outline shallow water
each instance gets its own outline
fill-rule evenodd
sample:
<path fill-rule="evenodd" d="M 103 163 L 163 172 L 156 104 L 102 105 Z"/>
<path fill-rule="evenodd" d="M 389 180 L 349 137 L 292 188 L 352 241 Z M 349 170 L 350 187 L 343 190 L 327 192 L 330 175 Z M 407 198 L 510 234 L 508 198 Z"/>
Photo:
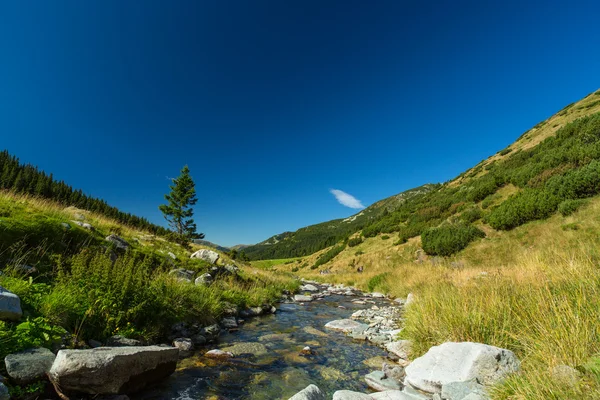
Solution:
<path fill-rule="evenodd" d="M 364 361 L 377 357 L 385 357 L 387 352 L 364 341 L 356 341 L 338 332 L 325 330 L 324 325 L 331 320 L 349 318 L 354 311 L 371 307 L 373 304 L 357 305 L 351 302 L 359 297 L 331 296 L 304 305 L 292 304 L 280 304 L 276 314 L 249 319 L 239 331 L 220 336 L 219 343 L 200 349 L 194 356 L 180 361 L 177 371 L 165 382 L 133 398 L 146 400 L 163 399 L 194 400 L 199 399 L 251 399 L 255 400 L 278 399 L 287 399 L 311 383 L 315 384 L 330 396 L 337 390 L 345 389 L 366 392 L 367 388 L 363 376 L 379 367 L 366 365 Z M 266 354 L 238 357 L 227 361 L 210 359 L 202 355 L 210 349 L 228 347 L 236 343 L 260 343 L 266 347 Z M 315 354 L 301 357 L 300 350 L 309 345 Z M 378 305 L 389 304 L 386 300 L 374 300 Z M 342 304 L 347 309 L 342 309 L 337 306 Z"/>

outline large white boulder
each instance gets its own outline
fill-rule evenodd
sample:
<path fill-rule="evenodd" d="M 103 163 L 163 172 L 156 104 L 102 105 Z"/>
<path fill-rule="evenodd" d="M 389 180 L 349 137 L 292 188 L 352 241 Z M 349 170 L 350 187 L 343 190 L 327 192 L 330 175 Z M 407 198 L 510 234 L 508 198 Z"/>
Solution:
<path fill-rule="evenodd" d="M 325 328 L 335 330 L 341 331 L 345 333 L 356 331 L 363 331 L 367 329 L 368 325 L 355 321 L 351 319 L 344 319 L 340 320 L 335 320 L 330 322 L 325 325 Z"/>
<path fill-rule="evenodd" d="M 60 350 L 48 374 L 51 381 L 65 393 L 114 394 L 122 394 L 135 392 L 150 384 L 156 383 L 172 374 L 175 370 L 179 354 L 179 349 L 173 347 L 143 346 L 141 347 L 103 347 L 87 350 Z"/>
<path fill-rule="evenodd" d="M 440 393 L 443 385 L 455 382 L 463 382 L 475 379 L 484 385 L 490 385 L 495 383 L 511 373 L 518 371 L 520 364 L 514 353 L 508 350 L 484 344 L 468 342 L 448 342 L 438 346 L 432 347 L 425 355 L 414 360 L 406 369 L 406 377 L 404 383 L 420 390 L 432 393 Z"/>
<path fill-rule="evenodd" d="M 200 259 L 209 262 L 209 263 L 215 265 L 220 256 L 218 253 L 211 250 L 203 249 L 201 249 L 192 254 L 190 258 L 195 259 Z"/>
<path fill-rule="evenodd" d="M 352 391 L 348 390 L 337 390 L 333 395 L 333 400 L 372 400 L 372 397 L 370 395 L 359 392 Z"/>
<path fill-rule="evenodd" d="M 327 400 L 325 395 L 316 385 L 312 384 L 304 389 L 293 396 L 288 400 Z"/>
<path fill-rule="evenodd" d="M 0 286 L 0 320 L 13 320 L 15 321 L 20 319 L 22 315 L 22 311 L 19 297 L 13 293 L 7 290 Z"/>

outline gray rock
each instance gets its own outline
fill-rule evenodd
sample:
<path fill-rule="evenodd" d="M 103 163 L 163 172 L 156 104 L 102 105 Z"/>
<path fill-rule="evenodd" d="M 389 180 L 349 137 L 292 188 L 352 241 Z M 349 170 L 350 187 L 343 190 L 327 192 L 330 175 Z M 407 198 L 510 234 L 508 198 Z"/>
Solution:
<path fill-rule="evenodd" d="M 8 376 L 18 384 L 28 384 L 46 378 L 46 374 L 50 369 L 55 359 L 55 355 L 49 350 L 45 348 L 27 349 L 21 352 L 8 355 L 5 358 L 5 365 Z"/>
<path fill-rule="evenodd" d="M 216 339 L 219 337 L 221 330 L 220 326 L 218 324 L 214 324 L 207 327 L 203 328 L 201 333 L 207 340 L 211 341 Z"/>
<path fill-rule="evenodd" d="M 480 384 L 475 380 L 460 382 L 453 382 L 446 384 L 442 385 L 441 397 L 446 400 L 462 400 L 470 394 L 475 394 L 483 397 L 487 397 L 484 386 Z"/>
<path fill-rule="evenodd" d="M 186 282 L 192 282 L 192 280 L 194 276 L 194 271 L 187 270 L 182 268 L 178 268 L 180 269 L 176 269 L 169 271 L 169 275 L 173 276 L 178 280 Z"/>
<path fill-rule="evenodd" d="M 191 352 L 194 348 L 194 344 L 191 338 L 177 338 L 173 340 L 173 346 L 177 348 L 182 352 Z"/>
<path fill-rule="evenodd" d="M 129 347 L 142 346 L 142 342 L 138 340 L 133 339 L 129 338 L 126 338 L 120 335 L 116 335 L 107 339 L 106 344 L 106 346 L 113 347 Z"/>
<path fill-rule="evenodd" d="M 22 311 L 19 297 L 13 293 L 7 290 L 0 286 L 0 320 L 18 321 L 22 315 Z"/>
<path fill-rule="evenodd" d="M 409 306 L 409 305 L 415 301 L 415 299 L 413 293 L 409 293 L 404 304 L 405 307 Z"/>
<path fill-rule="evenodd" d="M 103 346 L 101 342 L 91 339 L 89 340 L 88 341 L 88 345 L 92 348 L 96 348 L 101 347 Z"/>
<path fill-rule="evenodd" d="M 105 347 L 88 350 L 60 350 L 48 374 L 53 383 L 66 393 L 111 394 L 133 393 L 148 385 L 159 381 L 171 375 L 175 370 L 179 354 L 179 349 L 171 347 L 148 346 L 144 347 L 129 347 L 111 348 Z"/>
<path fill-rule="evenodd" d="M 240 314 L 243 318 L 246 318 L 258 316 L 262 314 L 264 310 L 260 307 L 251 307 L 241 311 Z"/>
<path fill-rule="evenodd" d="M 226 317 L 228 318 L 223 318 L 220 323 L 221 326 L 226 329 L 234 329 L 238 327 L 238 325 L 235 317 Z"/>
<path fill-rule="evenodd" d="M 260 356 L 268 354 L 268 350 L 262 343 L 252 342 L 242 342 L 238 343 L 235 343 L 231 346 L 225 347 L 220 350 L 231 353 L 235 356 L 239 356 L 247 354 L 250 354 L 254 356 Z"/>
<path fill-rule="evenodd" d="M 194 345 L 203 345 L 207 343 L 207 338 L 202 335 L 198 334 L 192 336 L 191 339 Z"/>
<path fill-rule="evenodd" d="M 385 295 L 379 292 L 375 292 L 371 293 L 371 295 L 373 298 L 385 298 Z"/>
<path fill-rule="evenodd" d="M 0 400 L 10 400 L 10 396 L 8 388 L 2 383 L 0 383 Z"/>
<path fill-rule="evenodd" d="M 412 342 L 409 340 L 399 340 L 401 341 L 396 341 L 388 343 L 385 347 L 387 351 L 397 356 L 401 359 L 405 360 L 409 360 L 409 356 L 412 346 Z"/>
<path fill-rule="evenodd" d="M 313 301 L 313 298 L 311 296 L 299 295 L 295 295 L 294 297 L 294 301 L 299 302 L 309 302 Z"/>
<path fill-rule="evenodd" d="M 333 400 L 372 400 L 372 397 L 370 395 L 358 392 L 347 390 L 340 390 L 335 392 L 333 396 Z"/>
<path fill-rule="evenodd" d="M 209 262 L 209 263 L 215 265 L 220 256 L 219 254 L 211 250 L 203 249 L 197 251 L 190 256 L 190 258 L 195 259 L 200 259 Z"/>
<path fill-rule="evenodd" d="M 219 359 L 226 359 L 234 357 L 233 353 L 217 349 L 213 349 L 205 353 L 205 357 Z"/>
<path fill-rule="evenodd" d="M 419 391 L 410 386 L 405 386 L 403 389 L 403 393 L 405 393 L 405 395 L 410 396 L 410 399 L 415 400 L 429 400 L 432 398 L 432 394 Z"/>
<path fill-rule="evenodd" d="M 319 290 L 317 287 L 311 284 L 308 284 L 300 286 L 299 290 L 301 291 L 318 292 Z"/>
<path fill-rule="evenodd" d="M 94 228 L 91 224 L 73 220 L 72 222 L 76 225 L 77 225 L 84 228 L 85 229 L 92 231 L 94 230 Z"/>
<path fill-rule="evenodd" d="M 71 225 L 65 222 L 63 222 L 62 221 L 61 226 L 67 230 L 70 230 L 71 229 Z"/>
<path fill-rule="evenodd" d="M 368 386 L 374 390 L 378 391 L 393 390 L 398 390 L 402 389 L 402 385 L 400 382 L 393 379 L 385 376 L 384 372 L 380 371 L 373 371 L 365 376 L 365 380 Z"/>
<path fill-rule="evenodd" d="M 384 362 L 382 366 L 382 370 L 384 373 L 386 377 L 393 379 L 396 381 L 401 382 L 404 380 L 405 376 L 405 371 L 404 367 L 397 365 L 392 365 Z"/>
<path fill-rule="evenodd" d="M 211 274 L 207 273 L 202 274 L 202 275 L 195 279 L 194 283 L 196 284 L 194 285 L 203 285 L 207 286 L 211 284 L 214 280 Z"/>
<path fill-rule="evenodd" d="M 421 400 L 426 399 L 426 397 L 416 396 L 415 395 L 398 390 L 388 390 L 380 392 L 371 394 L 371 398 L 375 400 Z"/>
<path fill-rule="evenodd" d="M 442 385 L 454 382 L 462 382 L 476 379 L 484 385 L 492 385 L 511 373 L 518 371 L 519 367 L 519 362 L 514 353 L 508 350 L 478 343 L 464 342 L 459 343 L 448 342 L 438 346 L 432 347 L 425 355 L 414 360 L 406 369 L 406 375 L 405 383 L 424 391 L 432 393 L 441 393 Z"/>
<path fill-rule="evenodd" d="M 105 238 L 105 240 L 112 243 L 117 248 L 122 250 L 126 250 L 130 246 L 129 243 L 122 238 L 116 235 L 112 234 Z"/>
<path fill-rule="evenodd" d="M 239 269 L 238 267 L 234 265 L 229 264 L 224 267 L 224 269 L 229 273 L 235 275 L 238 273 Z"/>
<path fill-rule="evenodd" d="M 288 400 L 327 400 L 325 395 L 316 385 L 312 384 L 304 389 L 293 396 Z"/>
<path fill-rule="evenodd" d="M 552 369 L 551 374 L 554 380 L 566 386 L 575 386 L 581 378 L 582 374 L 574 368 L 566 365 L 557 365 Z"/>
<path fill-rule="evenodd" d="M 340 320 L 335 320 L 330 322 L 325 325 L 325 328 L 341 331 L 345 333 L 360 331 L 363 331 L 368 328 L 368 325 L 349 319 L 344 319 Z"/>

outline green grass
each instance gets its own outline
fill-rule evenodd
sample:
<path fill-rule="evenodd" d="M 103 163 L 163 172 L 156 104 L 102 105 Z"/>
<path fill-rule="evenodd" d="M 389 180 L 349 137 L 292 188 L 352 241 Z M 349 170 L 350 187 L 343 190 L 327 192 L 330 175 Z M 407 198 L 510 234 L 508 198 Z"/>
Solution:
<path fill-rule="evenodd" d="M 293 258 L 287 258 L 267 260 L 261 260 L 251 261 L 250 264 L 254 267 L 263 269 L 267 269 L 272 267 L 275 266 L 283 264 L 287 264 L 291 261 L 294 262 L 302 260 L 302 258 L 300 257 L 297 257 Z"/>

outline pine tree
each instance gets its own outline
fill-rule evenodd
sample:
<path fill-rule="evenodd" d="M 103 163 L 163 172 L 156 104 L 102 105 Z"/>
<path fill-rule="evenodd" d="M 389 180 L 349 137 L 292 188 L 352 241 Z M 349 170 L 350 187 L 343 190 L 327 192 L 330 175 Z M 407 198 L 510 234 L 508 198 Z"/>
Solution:
<path fill-rule="evenodd" d="M 196 233 L 197 227 L 192 218 L 193 214 L 192 206 L 197 202 L 195 186 L 191 176 L 187 165 L 182 168 L 180 177 L 173 179 L 173 185 L 170 185 L 171 192 L 165 195 L 165 199 L 169 202 L 167 205 L 160 205 L 159 208 L 173 230 L 180 236 L 188 240 L 205 238 L 203 233 Z"/>

